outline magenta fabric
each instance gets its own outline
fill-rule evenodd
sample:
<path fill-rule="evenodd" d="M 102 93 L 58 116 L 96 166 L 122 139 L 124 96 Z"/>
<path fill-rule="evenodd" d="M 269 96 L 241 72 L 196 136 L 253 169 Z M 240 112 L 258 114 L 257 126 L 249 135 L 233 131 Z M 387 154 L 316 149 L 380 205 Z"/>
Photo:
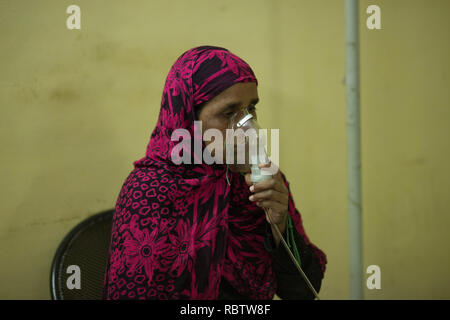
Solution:
<path fill-rule="evenodd" d="M 248 64 L 225 48 L 209 46 L 200 46 L 184 52 L 176 61 L 170 70 L 164 86 L 159 117 L 148 144 L 145 156 L 133 163 L 134 168 L 124 182 L 116 203 L 110 246 L 110 255 L 105 274 L 104 299 L 214 299 L 218 297 L 221 277 L 225 278 L 239 293 L 254 299 L 272 299 L 277 287 L 272 267 L 273 259 L 264 246 L 266 223 L 264 211 L 248 200 L 250 193 L 243 177 L 237 173 L 227 172 L 231 185 L 226 184 L 226 165 L 187 164 L 175 165 L 170 158 L 171 150 L 179 142 L 171 140 L 171 133 L 178 128 L 185 128 L 193 135 L 193 126 L 195 106 L 212 98 L 235 83 L 252 81 L 257 84 L 257 79 Z M 296 229 L 312 247 L 325 272 L 326 255 L 310 242 L 303 228 L 301 218 L 290 193 L 289 212 Z"/>

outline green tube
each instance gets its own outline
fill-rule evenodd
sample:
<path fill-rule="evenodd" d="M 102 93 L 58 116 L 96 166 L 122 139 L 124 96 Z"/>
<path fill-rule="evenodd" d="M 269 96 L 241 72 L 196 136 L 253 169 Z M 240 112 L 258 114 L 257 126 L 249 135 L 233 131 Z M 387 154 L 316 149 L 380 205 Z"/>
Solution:
<path fill-rule="evenodd" d="M 359 16 L 358 0 L 345 0 L 346 28 L 346 83 L 347 105 L 347 158 L 349 229 L 350 291 L 350 299 L 356 300 L 363 299 L 363 274 L 362 251 L 362 235 L 361 184 L 361 167 L 360 144 L 360 90 L 359 67 Z"/>

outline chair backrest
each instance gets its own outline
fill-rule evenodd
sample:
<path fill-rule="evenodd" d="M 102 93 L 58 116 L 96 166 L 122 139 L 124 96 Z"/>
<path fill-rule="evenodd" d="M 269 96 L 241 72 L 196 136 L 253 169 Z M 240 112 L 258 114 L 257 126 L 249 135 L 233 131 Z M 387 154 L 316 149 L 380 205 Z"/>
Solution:
<path fill-rule="evenodd" d="M 50 280 L 50 284 L 51 296 L 53 300 L 83 300 L 102 299 L 103 284 L 106 265 L 109 254 L 109 249 L 113 215 L 115 209 L 110 209 L 94 215 L 86 219 L 77 225 L 68 233 L 59 246 L 54 257 L 51 269 Z M 76 273 L 75 268 L 79 266 L 79 271 L 80 289 L 73 288 L 73 277 Z M 66 281 L 69 280 L 69 286 Z"/>

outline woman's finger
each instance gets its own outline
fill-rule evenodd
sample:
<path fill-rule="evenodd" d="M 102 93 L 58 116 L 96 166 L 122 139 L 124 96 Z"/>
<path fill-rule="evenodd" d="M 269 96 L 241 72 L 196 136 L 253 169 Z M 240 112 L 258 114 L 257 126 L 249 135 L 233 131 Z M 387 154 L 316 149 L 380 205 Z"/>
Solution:
<path fill-rule="evenodd" d="M 262 200 L 258 202 L 257 201 L 256 205 L 263 208 L 270 208 L 277 212 L 284 212 L 286 209 L 287 211 L 287 206 L 280 203 L 276 201 L 268 200 Z"/>
<path fill-rule="evenodd" d="M 279 175 L 280 173 L 279 167 L 274 163 L 270 161 L 267 163 L 262 163 L 258 164 L 258 167 L 261 169 L 266 168 L 270 168 L 270 170 L 267 170 L 274 176 Z"/>
<path fill-rule="evenodd" d="M 251 201 L 272 200 L 277 201 L 283 204 L 287 204 L 288 203 L 289 195 L 286 193 L 280 192 L 274 189 L 270 189 L 255 193 L 249 197 L 250 202 Z"/>
<path fill-rule="evenodd" d="M 286 188 L 284 184 L 282 183 L 280 179 L 277 179 L 273 177 L 272 178 L 260 181 L 261 182 L 255 183 L 251 188 L 250 186 L 250 191 L 255 193 L 269 189 L 274 189 L 280 192 L 286 192 Z"/>

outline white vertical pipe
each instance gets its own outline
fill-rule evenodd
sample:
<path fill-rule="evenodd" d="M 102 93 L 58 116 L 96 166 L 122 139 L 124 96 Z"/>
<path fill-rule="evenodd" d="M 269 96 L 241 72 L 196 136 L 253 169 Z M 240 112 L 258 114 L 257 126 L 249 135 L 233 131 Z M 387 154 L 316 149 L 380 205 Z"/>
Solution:
<path fill-rule="evenodd" d="M 359 58 L 359 16 L 358 0 L 345 0 L 346 24 L 346 82 L 347 104 L 347 158 L 349 229 L 350 287 L 350 299 L 363 299 L 363 270 L 362 255 L 361 190 L 361 167 L 360 144 L 360 101 Z"/>

